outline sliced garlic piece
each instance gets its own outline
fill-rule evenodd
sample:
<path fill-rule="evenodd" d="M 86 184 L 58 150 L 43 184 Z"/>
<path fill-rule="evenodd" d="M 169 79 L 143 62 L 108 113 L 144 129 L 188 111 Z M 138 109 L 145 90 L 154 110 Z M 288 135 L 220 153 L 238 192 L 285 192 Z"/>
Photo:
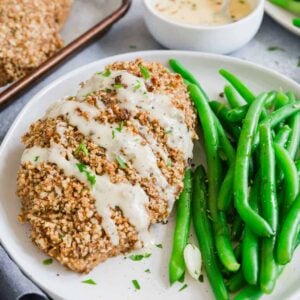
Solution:
<path fill-rule="evenodd" d="M 202 260 L 200 251 L 196 246 L 188 243 L 184 249 L 184 259 L 186 267 L 189 273 L 194 279 L 198 280 L 201 273 L 201 268 Z"/>

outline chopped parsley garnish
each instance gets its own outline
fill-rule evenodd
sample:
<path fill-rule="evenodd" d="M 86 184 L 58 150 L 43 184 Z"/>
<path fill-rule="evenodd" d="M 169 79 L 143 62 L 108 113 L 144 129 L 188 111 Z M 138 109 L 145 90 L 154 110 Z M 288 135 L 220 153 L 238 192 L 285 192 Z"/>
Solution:
<path fill-rule="evenodd" d="M 168 167 L 172 167 L 172 163 L 170 159 L 167 160 L 167 165 Z"/>
<path fill-rule="evenodd" d="M 86 146 L 82 141 L 76 149 L 75 152 L 76 156 L 77 155 L 81 152 L 85 155 L 88 155 L 88 150 Z"/>
<path fill-rule="evenodd" d="M 150 269 L 147 269 L 143 272 L 147 273 L 151 273 Z"/>
<path fill-rule="evenodd" d="M 114 83 L 114 88 L 117 89 L 125 88 L 124 87 L 124 85 L 120 83 L 116 83 L 115 85 Z"/>
<path fill-rule="evenodd" d="M 189 286 L 186 284 L 184 284 L 179 290 L 179 292 L 183 290 Z"/>
<path fill-rule="evenodd" d="M 269 46 L 267 50 L 270 51 L 283 51 L 284 53 L 285 49 L 280 47 L 275 46 L 271 46 L 270 48 Z"/>
<path fill-rule="evenodd" d="M 83 283 L 93 285 L 94 285 L 98 284 L 92 279 L 88 279 L 81 282 Z"/>
<path fill-rule="evenodd" d="M 36 156 L 34 160 L 36 163 L 38 161 L 40 156 Z"/>
<path fill-rule="evenodd" d="M 115 137 L 116 131 L 121 132 L 123 128 L 124 122 L 122 121 L 118 124 L 118 128 L 117 126 L 116 128 L 112 130 L 112 139 L 116 138 Z"/>
<path fill-rule="evenodd" d="M 118 125 L 119 126 L 115 129 L 119 132 L 121 132 L 123 128 L 124 123 L 122 120 Z"/>
<path fill-rule="evenodd" d="M 129 256 L 130 259 L 134 261 L 140 261 L 144 258 L 149 258 L 151 255 L 151 253 L 147 253 L 143 254 L 134 254 Z"/>
<path fill-rule="evenodd" d="M 171 127 L 170 129 L 166 130 L 165 131 L 166 135 L 167 134 L 173 133 L 171 132 L 173 131 Z"/>
<path fill-rule="evenodd" d="M 90 172 L 85 172 L 87 177 L 87 179 L 92 187 L 93 186 L 94 186 L 96 182 L 96 176 L 91 174 Z"/>
<path fill-rule="evenodd" d="M 84 172 L 91 186 L 93 186 L 96 182 L 96 176 L 94 175 L 92 175 L 92 173 L 86 170 L 87 166 L 81 163 L 77 163 L 76 165 L 80 172 L 82 173 Z"/>
<path fill-rule="evenodd" d="M 111 75 L 111 71 L 108 69 L 106 69 L 105 72 L 100 72 L 96 74 L 101 75 L 105 77 L 109 77 Z"/>
<path fill-rule="evenodd" d="M 140 65 L 140 71 L 145 80 L 146 80 L 150 79 L 151 75 L 147 67 Z"/>
<path fill-rule="evenodd" d="M 125 163 L 120 156 L 116 156 L 116 160 L 122 169 L 126 169 L 126 164 Z"/>
<path fill-rule="evenodd" d="M 154 245 L 158 248 L 163 248 L 162 244 L 156 244 Z"/>
<path fill-rule="evenodd" d="M 86 171 L 86 165 L 85 165 L 81 163 L 77 163 L 76 165 L 79 170 L 81 173 Z"/>
<path fill-rule="evenodd" d="M 139 282 L 135 279 L 131 281 L 133 282 L 132 283 L 134 287 L 136 290 L 140 290 L 141 287 L 140 286 Z"/>
<path fill-rule="evenodd" d="M 133 88 L 134 91 L 137 91 L 141 86 L 141 82 L 139 81 L 137 81 L 137 82 Z"/>
<path fill-rule="evenodd" d="M 53 263 L 53 259 L 51 258 L 47 258 L 49 259 L 45 259 L 43 262 L 44 265 L 49 265 Z"/>

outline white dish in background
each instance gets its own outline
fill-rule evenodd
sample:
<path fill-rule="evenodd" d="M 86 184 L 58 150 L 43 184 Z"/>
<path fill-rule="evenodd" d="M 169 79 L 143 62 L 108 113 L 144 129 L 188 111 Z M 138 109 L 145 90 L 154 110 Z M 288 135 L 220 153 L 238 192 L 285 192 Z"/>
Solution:
<path fill-rule="evenodd" d="M 212 99 L 217 98 L 223 87 L 225 82 L 218 74 L 219 68 L 226 68 L 240 77 L 257 93 L 262 91 L 275 89 L 292 90 L 300 98 L 300 86 L 293 81 L 275 72 L 254 64 L 228 57 L 191 52 L 175 51 L 150 51 L 125 54 L 107 58 L 87 65 L 73 71 L 61 77 L 39 92 L 23 109 L 11 127 L 2 144 L 0 150 L 0 239 L 3 246 L 24 272 L 30 278 L 49 294 L 54 299 L 80 300 L 84 299 L 95 300 L 120 300 L 154 299 L 161 300 L 200 299 L 211 300 L 213 296 L 207 278 L 204 278 L 204 283 L 198 282 L 186 275 L 187 288 L 180 292 L 178 291 L 183 284 L 177 283 L 170 287 L 168 281 L 168 262 L 170 254 L 174 222 L 173 214 L 166 226 L 160 224 L 153 226 L 153 232 L 157 243 L 163 245 L 162 249 L 155 247 L 141 250 L 142 253 L 151 252 L 152 256 L 137 263 L 121 256 L 110 259 L 99 265 L 89 275 L 80 275 L 69 271 L 56 262 L 46 267 L 42 262 L 47 257 L 33 245 L 28 236 L 28 227 L 17 222 L 20 205 L 15 193 L 16 176 L 23 147 L 20 141 L 21 136 L 32 122 L 43 116 L 49 104 L 66 95 L 71 95 L 75 93 L 79 83 L 87 79 L 94 73 L 104 69 L 104 66 L 117 60 L 129 60 L 140 57 L 166 64 L 171 57 L 179 60 L 200 79 L 203 86 Z M 300 291 L 299 287 L 300 273 L 299 263 L 300 259 L 300 250 L 295 253 L 293 261 L 286 268 L 279 281 L 273 294 L 263 299 L 300 299 Z M 132 284 L 132 279 L 137 279 L 142 287 L 139 291 L 135 291 Z M 89 278 L 95 280 L 98 285 L 89 285 L 80 282 Z M 196 150 L 196 159 L 203 156 L 201 147 Z M 152 273 L 144 273 L 149 268 Z"/>
<path fill-rule="evenodd" d="M 265 5 L 265 12 L 277 22 L 291 32 L 299 36 L 300 36 L 300 28 L 297 27 L 292 24 L 292 20 L 297 16 L 282 8 L 271 3 L 267 0 L 266 0 Z"/>
<path fill-rule="evenodd" d="M 143 0 L 144 4 L 144 19 L 149 31 L 158 42 L 164 46 L 171 49 L 186 50 L 190 50 L 215 53 L 223 54 L 232 52 L 239 49 L 251 40 L 257 32 L 261 24 L 264 10 L 264 0 L 250 0 L 254 7 L 250 14 L 236 22 L 223 25 L 189 25 L 175 22 L 159 14 L 153 7 L 154 0 Z"/>

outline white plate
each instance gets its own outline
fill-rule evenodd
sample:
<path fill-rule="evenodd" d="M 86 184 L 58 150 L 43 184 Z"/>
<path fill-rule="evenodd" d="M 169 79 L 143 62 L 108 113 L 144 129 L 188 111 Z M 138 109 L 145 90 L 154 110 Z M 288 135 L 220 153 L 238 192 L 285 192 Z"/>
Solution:
<path fill-rule="evenodd" d="M 300 36 L 300 28 L 297 27 L 292 24 L 292 20 L 297 17 L 296 16 L 296 15 L 282 8 L 271 3 L 267 0 L 265 2 L 265 10 L 268 15 L 269 15 L 277 22 L 287 29 L 295 34 Z"/>
<path fill-rule="evenodd" d="M 42 264 L 45 255 L 32 244 L 28 236 L 28 228 L 24 225 L 20 225 L 17 221 L 20 205 L 15 193 L 16 176 L 23 147 L 20 141 L 20 137 L 27 129 L 30 124 L 43 115 L 50 103 L 65 95 L 71 95 L 75 93 L 79 83 L 88 78 L 95 72 L 103 69 L 105 65 L 117 60 L 128 60 L 140 57 L 150 60 L 159 61 L 166 64 L 169 58 L 177 58 L 200 79 L 205 89 L 212 98 L 217 98 L 224 85 L 224 81 L 218 74 L 219 68 L 225 68 L 233 72 L 245 80 L 254 91 L 258 92 L 275 89 L 292 90 L 300 97 L 300 86 L 291 80 L 279 74 L 256 65 L 229 57 L 191 52 L 169 51 L 151 51 L 119 55 L 98 61 L 82 67 L 63 76 L 39 92 L 24 108 L 11 127 L 4 140 L 0 149 L 0 232 L 1 242 L 11 256 L 25 273 L 54 299 L 68 299 L 72 300 L 81 299 L 145 299 L 214 299 L 206 277 L 204 283 L 200 283 L 186 276 L 187 288 L 180 292 L 178 291 L 182 284 L 176 284 L 170 287 L 168 281 L 168 265 L 173 227 L 173 216 L 167 225 L 156 225 L 153 229 L 157 242 L 163 244 L 163 249 L 155 247 L 145 250 L 152 253 L 151 257 L 138 262 L 134 262 L 121 256 L 108 260 L 98 266 L 88 275 L 79 275 L 67 270 L 56 262 L 48 266 Z M 265 298 L 272 299 L 300 299 L 299 285 L 300 275 L 300 251 L 295 256 L 293 261 L 286 269 L 279 282 L 272 296 Z M 98 282 L 95 286 L 84 284 L 80 281 L 91 278 Z M 141 290 L 135 291 L 132 285 L 132 279 L 137 279 L 141 286 Z M 148 268 L 151 270 L 151 274 L 143 272 Z"/>

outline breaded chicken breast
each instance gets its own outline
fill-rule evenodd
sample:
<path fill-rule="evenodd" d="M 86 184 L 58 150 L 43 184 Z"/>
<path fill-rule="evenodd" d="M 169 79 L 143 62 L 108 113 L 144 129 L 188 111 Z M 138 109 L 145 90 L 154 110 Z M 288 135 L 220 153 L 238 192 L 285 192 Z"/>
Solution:
<path fill-rule="evenodd" d="M 127 62 L 117 62 L 107 67 L 82 84 L 76 96 L 71 96 L 54 103 L 48 110 L 44 118 L 34 123 L 22 138 L 26 148 L 22 156 L 17 183 L 17 193 L 22 203 L 22 211 L 19 218 L 21 222 L 29 222 L 31 226 L 31 236 L 34 243 L 43 251 L 76 272 L 88 272 L 99 263 L 110 257 L 141 247 L 149 241 L 149 226 L 154 223 L 163 222 L 168 218 L 174 202 L 183 188 L 184 170 L 192 157 L 193 141 L 196 137 L 195 128 L 195 114 L 186 88 L 180 75 L 172 73 L 159 63 L 137 60 Z"/>

